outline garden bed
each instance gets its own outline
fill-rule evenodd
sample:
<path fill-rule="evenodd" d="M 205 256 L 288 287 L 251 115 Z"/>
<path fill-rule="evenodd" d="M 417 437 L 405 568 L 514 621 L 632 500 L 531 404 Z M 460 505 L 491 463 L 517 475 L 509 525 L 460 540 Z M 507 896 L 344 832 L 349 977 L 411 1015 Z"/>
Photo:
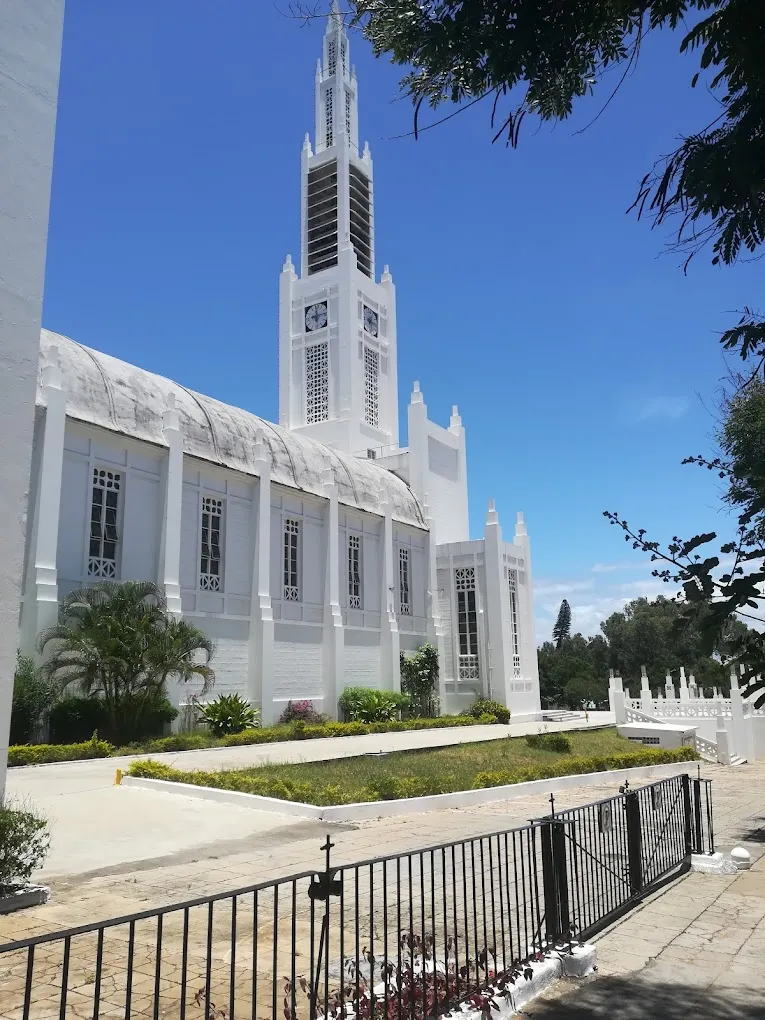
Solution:
<path fill-rule="evenodd" d="M 573 731 L 567 734 L 571 750 L 567 752 L 529 746 L 524 737 L 428 749 L 365 755 L 316 762 L 287 764 L 265 764 L 242 769 L 211 772 L 198 770 L 184 771 L 150 759 L 131 763 L 127 775 L 229 791 L 318 806 L 333 806 L 433 796 L 590 773 L 691 761 L 697 757 L 692 747 L 675 750 L 638 749 L 610 728 L 596 731 Z"/>
<path fill-rule="evenodd" d="M 332 722 L 309 724 L 302 722 L 249 729 L 237 734 L 219 738 L 203 733 L 178 734 L 119 747 L 98 739 L 75 744 L 32 744 L 10 746 L 8 754 L 8 766 L 12 767 L 142 754 L 155 754 L 222 747 L 253 745 L 278 742 L 417 730 L 497 724 L 495 716 L 472 717 L 466 716 L 443 716 L 436 718 L 424 718 L 382 723 Z"/>

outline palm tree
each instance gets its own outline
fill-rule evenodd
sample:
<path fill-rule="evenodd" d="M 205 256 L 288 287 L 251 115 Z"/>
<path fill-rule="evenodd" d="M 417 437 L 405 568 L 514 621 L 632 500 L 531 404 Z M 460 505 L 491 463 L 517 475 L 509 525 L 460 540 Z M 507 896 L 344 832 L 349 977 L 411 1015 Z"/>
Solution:
<path fill-rule="evenodd" d="M 127 741 L 140 731 L 142 718 L 166 695 L 166 682 L 173 677 L 184 683 L 201 677 L 201 694 L 207 693 L 214 681 L 214 672 L 208 664 L 214 652 L 214 645 L 202 631 L 184 621 L 168 615 L 163 591 L 154 582 L 142 581 L 115 582 L 103 581 L 67 595 L 60 604 L 58 624 L 38 635 L 38 649 L 46 658 L 43 667 L 62 692 L 75 684 L 84 695 L 102 697 L 106 704 L 112 740 Z"/>

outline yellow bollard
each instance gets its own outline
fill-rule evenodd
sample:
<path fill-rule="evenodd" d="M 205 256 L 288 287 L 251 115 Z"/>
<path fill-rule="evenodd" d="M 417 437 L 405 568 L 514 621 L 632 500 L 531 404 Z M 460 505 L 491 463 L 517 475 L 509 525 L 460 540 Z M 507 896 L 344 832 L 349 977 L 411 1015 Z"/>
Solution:
<path fill-rule="evenodd" d="M 121 785 L 122 777 L 122 770 L 118 768 L 116 771 L 115 780 L 115 785 Z"/>

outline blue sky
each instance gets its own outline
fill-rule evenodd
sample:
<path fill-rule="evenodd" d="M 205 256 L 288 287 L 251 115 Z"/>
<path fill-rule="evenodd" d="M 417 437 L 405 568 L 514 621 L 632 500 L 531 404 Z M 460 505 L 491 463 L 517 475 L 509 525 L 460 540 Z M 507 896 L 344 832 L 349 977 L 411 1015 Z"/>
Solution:
<path fill-rule="evenodd" d="M 398 97 L 399 70 L 374 57 L 362 38 L 350 40 L 360 88 L 360 134 L 370 142 L 375 169 L 377 263 L 389 262 L 397 288 L 402 416 L 412 381 L 419 378 L 431 416 L 446 425 L 452 403 L 458 403 L 467 430 L 472 532 L 480 535 L 489 497 L 494 496 L 508 534 L 517 509 L 524 511 L 532 543 L 539 639 L 547 637 L 561 598 L 570 599 L 576 628 L 590 632 L 626 599 L 663 590 L 640 555 L 631 551 L 601 513 L 613 508 L 658 539 L 726 526 L 713 476 L 679 463 L 683 456 L 709 450 L 716 388 L 725 368 L 716 338 L 763 286 L 761 264 L 719 270 L 702 255 L 683 276 L 676 256 L 661 253 L 666 236 L 626 213 L 643 173 L 683 135 L 705 126 L 718 109 L 706 91 L 689 89 L 695 59 L 677 55 L 678 38 L 667 33 L 647 39 L 639 67 L 604 111 L 609 84 L 562 126 L 524 129 L 519 151 L 491 144 L 487 110 L 480 105 L 413 140 L 411 105 Z M 287 17 L 287 0 L 136 0 L 128 5 L 101 0 L 69 0 L 66 13 L 43 325 L 273 420 L 277 414 L 277 284 L 283 257 L 299 248 L 299 156 L 304 132 L 313 130 L 313 72 L 324 26 Z"/>

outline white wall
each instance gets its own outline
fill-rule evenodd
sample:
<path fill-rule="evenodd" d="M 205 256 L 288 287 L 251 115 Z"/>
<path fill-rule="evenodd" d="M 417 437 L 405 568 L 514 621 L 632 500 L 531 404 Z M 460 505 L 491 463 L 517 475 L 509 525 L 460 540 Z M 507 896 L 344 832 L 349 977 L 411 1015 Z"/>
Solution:
<path fill-rule="evenodd" d="M 0 222 L 0 457 L 2 464 L 2 485 L 0 489 L 0 513 L 3 523 L 0 540 L 0 798 L 4 792 L 13 679 L 18 638 L 20 597 L 31 460 L 40 330 L 64 0 L 5 0 L 0 8 Z"/>
<path fill-rule="evenodd" d="M 337 511 L 338 542 L 328 563 L 329 500 L 269 483 L 269 577 L 274 624 L 270 684 L 277 717 L 288 700 L 309 699 L 334 715 L 336 693 L 350 684 L 377 687 L 394 682 L 383 674 L 383 660 L 398 663 L 397 642 L 391 661 L 391 631 L 383 627 L 383 596 L 388 603 L 384 561 L 386 526 L 382 517 L 344 506 Z M 184 459 L 182 485 L 175 498 L 180 498 L 180 584 L 183 616 L 210 636 L 216 648 L 213 662 L 216 678 L 213 694 L 234 692 L 250 697 L 252 638 L 251 598 L 261 481 L 188 457 Z M 120 473 L 117 580 L 150 579 L 162 583 L 168 449 L 69 420 L 64 431 L 57 555 L 59 589 L 62 595 L 88 583 L 88 538 L 94 468 L 106 468 Z M 394 590 L 401 649 L 413 652 L 427 640 L 429 538 L 423 530 L 395 523 L 391 529 Z M 222 534 L 223 561 L 221 591 L 203 590 L 199 576 L 202 500 L 207 494 L 223 501 Z M 299 522 L 299 601 L 283 599 L 284 520 L 289 517 Z M 348 606 L 348 535 L 356 535 L 361 541 L 362 606 L 357 609 Z M 409 552 L 411 614 L 398 613 L 399 549 Z M 337 683 L 324 673 L 334 660 L 326 654 L 332 640 L 341 646 Z M 340 604 L 335 613 L 328 612 L 330 569 L 337 573 Z M 169 695 L 179 705 L 199 688 L 173 685 Z"/>

